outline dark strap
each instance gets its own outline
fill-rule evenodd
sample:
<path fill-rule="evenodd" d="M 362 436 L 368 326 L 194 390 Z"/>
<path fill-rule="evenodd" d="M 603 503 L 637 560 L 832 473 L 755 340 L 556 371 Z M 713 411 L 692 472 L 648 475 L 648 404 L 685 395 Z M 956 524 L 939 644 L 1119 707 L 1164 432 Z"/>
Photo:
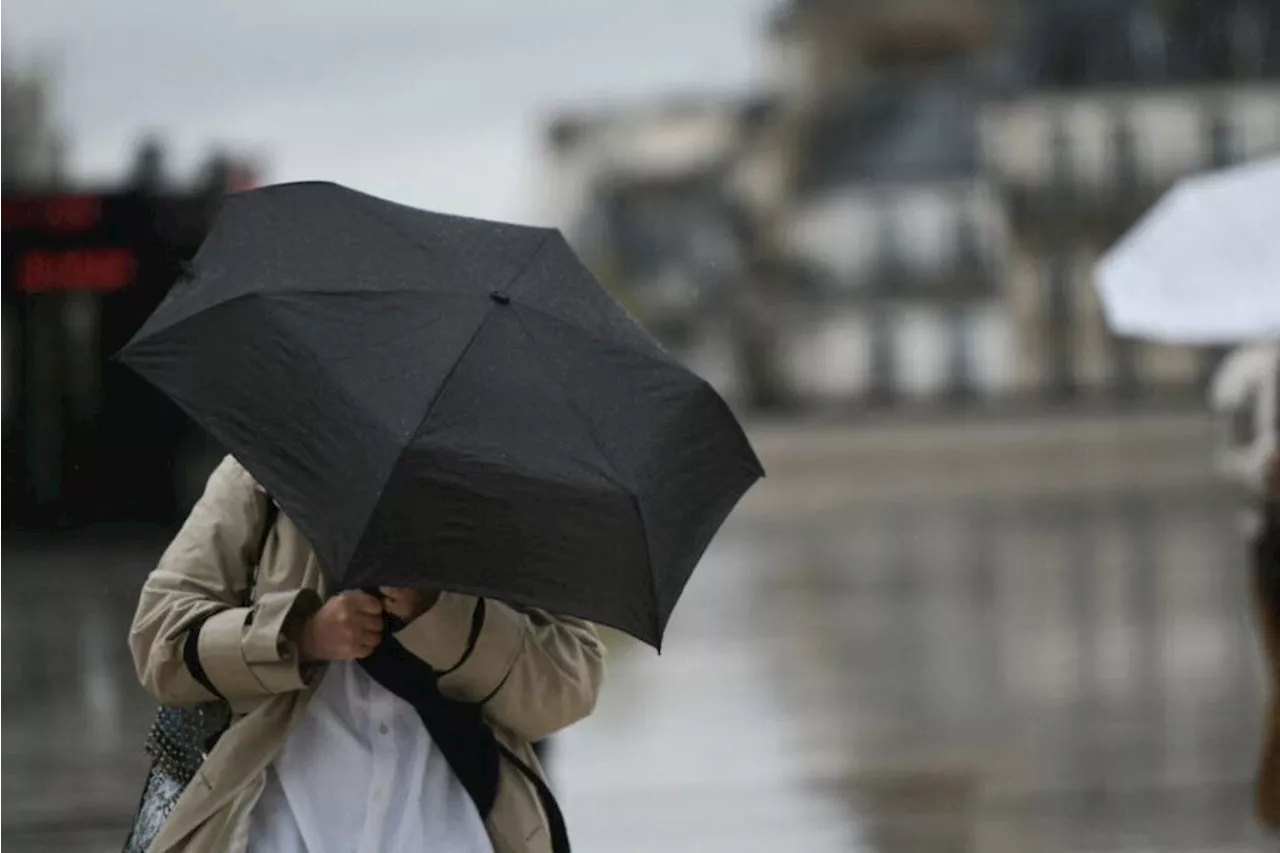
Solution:
<path fill-rule="evenodd" d="M 264 524 L 256 552 L 256 559 L 252 568 L 252 573 L 249 586 L 245 594 L 245 605 L 251 603 L 254 591 L 257 585 L 258 576 L 265 551 L 266 544 L 278 519 L 279 509 L 276 503 L 269 495 L 264 495 L 267 504 L 265 513 L 263 517 Z"/>
<path fill-rule="evenodd" d="M 498 748 L 503 756 L 519 770 L 535 788 L 549 824 L 553 853 L 570 853 L 570 845 L 565 822 L 555 797 L 541 775 L 523 761 L 504 745 L 498 742 Z"/>
<path fill-rule="evenodd" d="M 555 797 L 543 777 L 499 741 L 484 718 L 481 704 L 460 702 L 444 696 L 438 689 L 439 673 L 405 649 L 393 635 L 405 625 L 388 613 L 384 618 L 384 639 L 369 656 L 359 661 L 360 666 L 379 684 L 414 707 L 428 732 L 483 817 L 487 818 L 496 800 L 499 756 L 511 762 L 534 787 L 548 822 L 553 853 L 571 853 L 566 824 Z M 473 616 L 467 649 L 454 669 L 461 665 L 472 652 L 484 623 L 485 613 L 484 599 L 480 598 Z M 259 560 L 279 509 L 268 497 L 268 513 L 259 552 Z M 362 590 L 378 598 L 383 597 L 375 586 Z M 189 645 L 198 633 L 198 627 L 187 636 Z"/>
<path fill-rule="evenodd" d="M 1254 568 L 1262 590 L 1268 599 L 1264 606 L 1280 617 L 1280 500 L 1272 498 L 1263 502 L 1261 509 L 1261 524 L 1252 544 Z"/>
<path fill-rule="evenodd" d="M 219 699 L 226 699 L 208 677 L 200 659 L 198 649 L 199 635 L 204 623 L 215 614 L 211 612 L 192 623 L 187 632 L 183 647 L 183 660 L 188 670 L 195 680 L 209 692 Z"/>
<path fill-rule="evenodd" d="M 200 631 L 207 620 L 215 614 L 210 613 L 195 621 L 189 626 L 183 645 L 183 661 L 193 678 L 208 691 L 219 699 L 226 699 L 208 677 L 200 659 L 198 649 Z M 270 497 L 266 495 L 267 508 L 263 518 L 263 528 L 256 551 L 257 556 L 253 566 L 248 589 L 244 592 L 243 603 L 246 607 L 251 603 L 267 541 L 278 517 L 278 507 Z"/>
<path fill-rule="evenodd" d="M 440 671 L 439 675 L 446 675 L 455 671 L 459 668 L 468 660 L 478 643 L 479 637 L 484 625 L 486 616 L 486 605 L 484 597 L 479 597 L 474 609 L 466 649 L 457 662 L 447 669 Z"/>
<path fill-rule="evenodd" d="M 482 818 L 487 818 L 496 799 L 500 756 L 509 761 L 533 784 L 548 822 L 553 853 L 570 853 L 566 824 L 555 797 L 541 776 L 498 740 L 483 715 L 482 704 L 456 701 L 445 696 L 438 689 L 439 673 L 405 649 L 393 635 L 400 622 L 388 614 L 384 619 L 384 639 L 369 656 L 359 661 L 360 666 L 379 684 L 414 707 L 432 739 L 475 804 Z M 473 620 L 472 645 L 484 612 L 477 608 L 478 618 Z M 375 588 L 363 590 L 377 597 Z"/>
<path fill-rule="evenodd" d="M 436 673 L 423 661 L 406 650 L 388 630 L 374 652 L 357 663 L 380 685 L 412 706 L 482 817 L 487 817 L 496 798 L 500 758 L 497 742 L 478 705 L 456 701 L 445 696 L 438 690 Z"/>

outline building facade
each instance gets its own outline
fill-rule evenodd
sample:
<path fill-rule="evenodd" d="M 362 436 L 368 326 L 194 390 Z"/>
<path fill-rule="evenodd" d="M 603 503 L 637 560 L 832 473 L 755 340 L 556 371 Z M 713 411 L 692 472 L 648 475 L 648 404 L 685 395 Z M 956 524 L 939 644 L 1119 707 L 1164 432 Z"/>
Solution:
<path fill-rule="evenodd" d="M 957 403 L 1005 397 L 1063 399 L 1089 394 L 1124 401 L 1152 394 L 1198 392 L 1217 354 L 1117 340 L 1104 327 L 1092 283 L 1093 263 L 1179 176 L 1280 151 L 1280 6 L 1270 0 L 1231 0 L 1218 4 L 1137 0 L 862 0 L 789 0 L 765 28 L 773 75 L 768 91 L 747 99 L 695 98 L 557 119 L 548 135 L 561 214 L 579 246 L 652 330 L 725 389 L 765 408 Z"/>
<path fill-rule="evenodd" d="M 10 67 L 6 62 L 0 86 L 0 131 L 3 162 L 0 169 L 5 188 L 48 188 L 56 186 L 65 179 L 65 139 L 54 121 L 52 105 L 56 80 L 52 68 L 46 63 L 19 68 Z"/>

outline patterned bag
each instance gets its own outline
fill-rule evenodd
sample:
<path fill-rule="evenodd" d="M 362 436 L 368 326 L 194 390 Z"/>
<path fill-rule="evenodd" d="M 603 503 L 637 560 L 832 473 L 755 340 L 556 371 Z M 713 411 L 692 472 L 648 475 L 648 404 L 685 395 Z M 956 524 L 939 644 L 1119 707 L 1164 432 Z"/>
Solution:
<path fill-rule="evenodd" d="M 153 759 L 132 828 L 123 848 L 123 853 L 147 853 L 179 798 L 232 721 L 233 714 L 228 703 L 220 699 L 189 706 L 161 706 L 146 741 L 146 751 Z M 267 500 L 268 510 L 259 557 L 274 523 L 277 510 L 274 502 Z M 246 596 L 246 602 L 252 599 L 252 586 Z"/>
<path fill-rule="evenodd" d="M 161 706 L 151 728 L 146 744 L 146 750 L 153 760 L 132 829 L 124 847 L 125 853 L 146 853 L 187 785 L 194 777 L 221 735 L 229 727 L 232 716 L 229 705 L 220 699 L 193 706 Z"/>

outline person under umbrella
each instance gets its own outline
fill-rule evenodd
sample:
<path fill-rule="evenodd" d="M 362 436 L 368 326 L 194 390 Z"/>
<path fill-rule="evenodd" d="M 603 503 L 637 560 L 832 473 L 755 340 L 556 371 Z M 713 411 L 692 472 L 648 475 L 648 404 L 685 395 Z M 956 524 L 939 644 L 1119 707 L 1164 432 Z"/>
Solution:
<path fill-rule="evenodd" d="M 1175 345 L 1228 345 L 1237 347 L 1215 374 L 1212 404 L 1231 421 L 1218 458 L 1225 473 L 1247 489 L 1252 505 L 1248 520 L 1254 572 L 1253 590 L 1264 658 L 1273 693 L 1280 693 L 1280 491 L 1272 461 L 1280 422 L 1277 418 L 1277 340 L 1280 336 L 1280 240 L 1280 158 L 1269 157 L 1183 178 L 1098 261 L 1095 282 L 1109 328 L 1118 335 Z M 1258 816 L 1271 827 L 1280 825 L 1280 701 L 1275 699 L 1267 722 L 1255 793 Z"/>
<path fill-rule="evenodd" d="M 171 397 L 231 452 L 144 586 L 129 640 L 141 681 L 163 704 L 230 707 L 233 723 L 203 742 L 190 777 L 174 772 L 173 727 L 164 728 L 135 831 L 151 851 L 568 851 L 568 834 L 530 744 L 591 713 L 603 678 L 604 650 L 592 623 L 608 623 L 657 646 L 683 587 L 719 525 L 762 470 L 740 427 L 718 395 L 659 348 L 581 265 L 557 232 L 426 213 L 327 184 L 295 184 L 257 190 L 231 197 L 192 266 L 121 356 Z"/>
<path fill-rule="evenodd" d="M 330 593 L 309 543 L 286 515 L 269 513 L 269 498 L 243 466 L 229 456 L 213 474 L 203 496 L 145 584 L 129 638 L 142 683 L 162 703 L 191 703 L 223 699 L 239 717 L 204 761 L 198 780 L 184 791 L 149 849 L 156 851 L 413 851 L 553 851 L 554 832 L 538 789 L 519 764 L 484 754 L 485 742 L 473 725 L 422 715 L 411 679 L 438 683 L 439 694 L 482 710 L 484 726 L 527 768 L 539 767 L 529 744 L 590 714 L 604 676 L 604 649 L 591 623 L 465 594 L 398 588 Z M 367 667 L 382 650 L 390 665 Z M 252 600 L 241 598 L 252 585 Z"/>
<path fill-rule="evenodd" d="M 1215 374 L 1210 399 L 1219 421 L 1216 462 L 1221 473 L 1240 490 L 1249 505 L 1241 520 L 1252 564 L 1251 590 L 1265 674 L 1271 695 L 1264 720 L 1255 786 L 1255 809 L 1261 823 L 1280 831 L 1280 344 L 1256 344 L 1239 347 L 1228 355 Z"/>

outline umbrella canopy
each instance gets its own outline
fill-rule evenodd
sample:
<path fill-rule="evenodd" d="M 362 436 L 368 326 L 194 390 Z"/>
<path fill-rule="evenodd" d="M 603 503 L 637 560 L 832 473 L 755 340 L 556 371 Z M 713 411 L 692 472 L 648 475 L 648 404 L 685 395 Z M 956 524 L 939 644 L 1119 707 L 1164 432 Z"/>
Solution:
<path fill-rule="evenodd" d="M 337 586 L 439 586 L 611 624 L 657 646 L 674 605 L 700 556 L 735 503 L 763 471 L 740 427 L 719 395 L 655 344 L 581 264 L 558 231 L 427 213 L 324 182 L 267 187 L 230 197 L 190 269 L 120 355 L 124 361 L 172 398 L 244 464 L 306 535 Z"/>
<path fill-rule="evenodd" d="M 1197 344 L 1228 344 L 1251 340 L 1280 338 L 1280 157 L 1186 179 L 1177 184 L 1099 263 L 1096 279 L 1108 324 L 1120 334 L 1172 343 Z"/>

